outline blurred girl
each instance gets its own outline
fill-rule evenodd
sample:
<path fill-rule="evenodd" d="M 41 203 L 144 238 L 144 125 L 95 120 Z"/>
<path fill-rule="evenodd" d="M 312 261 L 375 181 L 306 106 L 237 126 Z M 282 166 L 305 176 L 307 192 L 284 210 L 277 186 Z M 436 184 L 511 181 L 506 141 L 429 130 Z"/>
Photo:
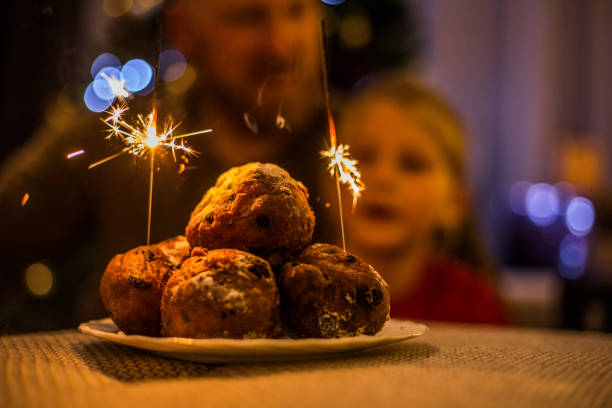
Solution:
<path fill-rule="evenodd" d="M 353 155 L 358 161 L 367 188 L 352 215 L 349 199 L 344 200 L 348 248 L 374 266 L 390 284 L 392 317 L 503 324 L 507 319 L 493 285 L 488 264 L 479 244 L 469 213 L 464 182 L 464 131 L 456 115 L 438 96 L 414 82 L 396 77 L 375 84 L 357 96 L 348 106 L 339 127 L 341 141 L 350 144 Z"/>

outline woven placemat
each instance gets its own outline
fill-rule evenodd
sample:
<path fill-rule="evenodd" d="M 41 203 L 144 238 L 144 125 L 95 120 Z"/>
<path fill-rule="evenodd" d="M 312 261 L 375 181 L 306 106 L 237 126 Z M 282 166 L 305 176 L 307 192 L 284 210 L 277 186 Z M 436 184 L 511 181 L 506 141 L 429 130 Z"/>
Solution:
<path fill-rule="evenodd" d="M 612 407 L 612 336 L 592 333 L 560 332 L 479 326 L 448 325 L 432 323 L 430 332 L 421 338 L 351 356 L 323 360 L 291 363 L 212 365 L 168 359 L 70 331 L 0 337 L 0 407 L 72 407 L 175 406 L 300 407 L 305 406 L 362 407 L 423 405 L 428 406 L 522 406 L 565 406 Z"/>

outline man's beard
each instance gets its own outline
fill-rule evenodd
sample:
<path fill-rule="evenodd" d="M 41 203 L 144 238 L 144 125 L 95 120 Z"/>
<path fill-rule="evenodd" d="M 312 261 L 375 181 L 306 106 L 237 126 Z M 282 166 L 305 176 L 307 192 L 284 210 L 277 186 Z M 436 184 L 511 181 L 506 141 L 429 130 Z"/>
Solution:
<path fill-rule="evenodd" d="M 239 118 L 252 133 L 258 133 L 282 130 L 289 130 L 292 122 L 299 126 L 303 121 L 303 117 L 308 117 L 313 102 L 308 100 L 309 95 L 307 82 L 311 82 L 303 72 L 302 61 L 295 57 L 290 59 L 278 60 L 271 62 L 262 59 L 253 63 L 249 72 L 250 86 L 243 90 L 237 89 L 231 85 L 227 86 L 217 83 L 211 83 L 212 90 L 221 107 L 233 117 Z M 311 97 L 316 100 L 316 94 Z"/>

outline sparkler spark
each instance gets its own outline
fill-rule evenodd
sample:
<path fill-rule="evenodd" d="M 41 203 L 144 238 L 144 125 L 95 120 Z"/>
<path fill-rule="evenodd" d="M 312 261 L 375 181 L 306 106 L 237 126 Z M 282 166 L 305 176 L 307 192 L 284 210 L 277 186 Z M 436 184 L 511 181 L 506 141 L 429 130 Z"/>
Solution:
<path fill-rule="evenodd" d="M 345 144 L 341 144 L 336 146 L 333 146 L 328 150 L 320 152 L 321 156 L 329 160 L 328 169 L 332 177 L 338 175 L 340 183 L 347 185 L 350 189 L 353 197 L 352 206 L 354 210 L 361 193 L 365 188 L 365 186 L 361 180 L 361 175 L 356 166 L 358 162 L 350 157 L 349 146 Z"/>
<path fill-rule="evenodd" d="M 84 153 L 86 151 L 82 150 L 80 150 L 67 154 L 66 158 L 68 159 L 72 159 L 72 158 L 80 155 Z"/>
<path fill-rule="evenodd" d="M 118 106 L 111 106 L 111 111 L 106 112 L 111 114 L 110 115 L 107 119 L 103 120 L 108 123 L 112 121 L 113 125 L 115 126 L 120 119 L 122 114 L 128 110 L 128 108 L 126 104 L 122 104 Z"/>
<path fill-rule="evenodd" d="M 114 76 L 109 76 L 102 71 L 101 76 L 105 79 L 109 86 L 113 95 L 117 97 L 124 98 L 129 98 L 129 93 L 124 86 L 125 80 L 117 78 Z"/>
<path fill-rule="evenodd" d="M 211 132 L 212 128 L 195 132 L 176 135 L 174 133 L 176 129 L 181 125 L 179 123 L 175 125 L 170 118 L 167 119 L 162 131 L 159 131 L 157 125 L 157 113 L 155 109 L 145 116 L 138 114 L 136 123 L 131 123 L 121 117 L 129 108 L 124 104 L 116 106 L 112 106 L 110 110 L 106 111 L 109 116 L 101 120 L 108 126 L 107 130 L 108 134 L 106 138 L 109 139 L 116 137 L 127 146 L 121 151 L 90 165 L 90 169 L 122 155 L 128 153 L 138 157 L 143 156 L 148 152 L 152 152 L 159 147 L 167 147 L 171 152 L 176 162 L 176 150 L 180 151 L 186 155 L 196 155 L 199 153 L 188 147 L 185 143 L 186 138 L 197 135 Z"/>

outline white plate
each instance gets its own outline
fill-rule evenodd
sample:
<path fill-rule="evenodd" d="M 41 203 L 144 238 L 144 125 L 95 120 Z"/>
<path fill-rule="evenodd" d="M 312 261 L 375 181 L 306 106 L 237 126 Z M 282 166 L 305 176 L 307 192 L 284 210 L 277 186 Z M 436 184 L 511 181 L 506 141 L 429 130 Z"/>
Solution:
<path fill-rule="evenodd" d="M 388 320 L 380 332 L 373 336 L 363 335 L 352 337 L 325 339 L 310 338 L 304 339 L 229 339 L 222 338 L 199 339 L 172 337 L 153 337 L 137 335 L 127 335 L 120 331 L 110 318 L 83 323 L 78 327 L 81 332 L 117 343 L 139 348 L 167 357 L 209 363 L 228 363 L 300 360 L 318 358 L 349 353 L 377 346 L 387 345 L 419 336 L 430 330 L 426 325 L 404 320 Z"/>

